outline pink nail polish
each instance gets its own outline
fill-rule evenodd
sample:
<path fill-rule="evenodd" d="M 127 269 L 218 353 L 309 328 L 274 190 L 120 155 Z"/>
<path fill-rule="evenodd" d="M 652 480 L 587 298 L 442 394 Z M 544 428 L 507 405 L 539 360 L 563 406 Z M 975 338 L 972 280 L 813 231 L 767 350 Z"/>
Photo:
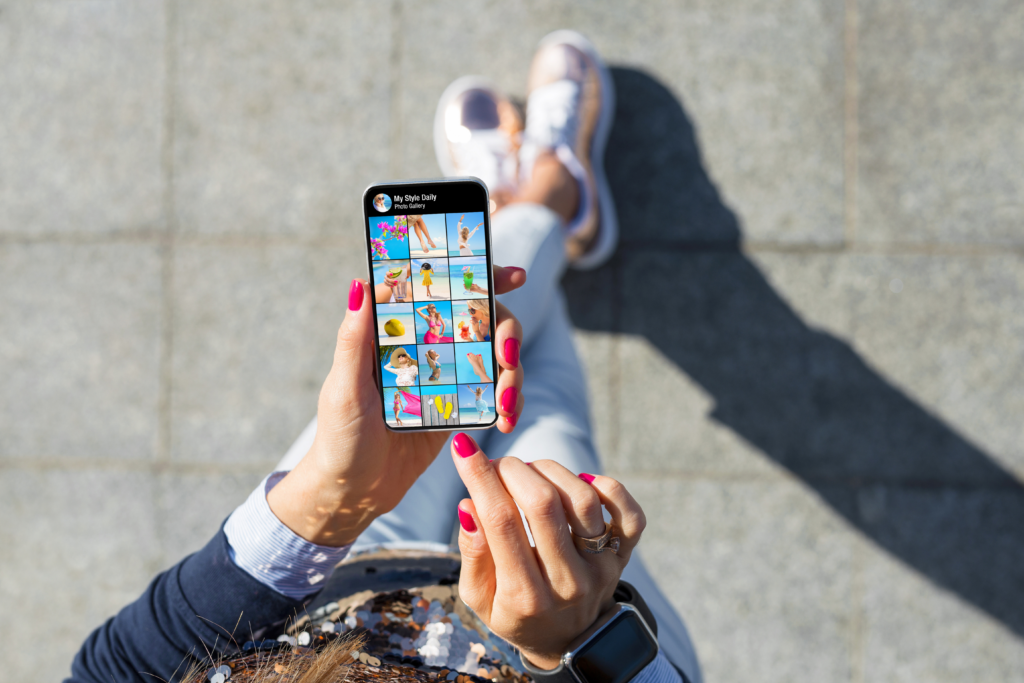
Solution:
<path fill-rule="evenodd" d="M 514 428 L 516 424 L 518 419 L 518 415 L 514 413 L 506 417 L 507 422 Z"/>
<path fill-rule="evenodd" d="M 505 341 L 504 350 L 505 361 L 514 368 L 517 368 L 519 364 L 519 359 L 520 345 L 519 341 L 513 338 L 510 338 Z"/>
<path fill-rule="evenodd" d="M 518 397 L 518 393 L 515 387 L 509 387 L 502 393 L 501 404 L 501 408 L 504 413 L 514 413 L 516 406 Z"/>
<path fill-rule="evenodd" d="M 521 272 L 525 272 L 525 269 L 520 267 L 510 266 L 504 266 L 505 269 L 515 271 Z"/>
<path fill-rule="evenodd" d="M 594 475 L 586 473 L 580 473 L 577 477 L 589 484 L 592 484 L 595 479 Z"/>
<path fill-rule="evenodd" d="M 348 307 L 350 311 L 356 311 L 360 309 L 364 298 L 364 289 L 363 291 L 362 283 L 357 280 L 353 280 L 350 289 L 348 300 Z"/>
<path fill-rule="evenodd" d="M 461 527 L 468 533 L 473 533 L 477 531 L 477 527 L 472 516 L 461 508 L 458 508 L 458 515 Z"/>
<path fill-rule="evenodd" d="M 478 449 L 477 445 L 473 439 L 464 433 L 459 432 L 453 439 L 453 444 L 457 454 L 463 458 L 469 457 L 475 454 Z"/>

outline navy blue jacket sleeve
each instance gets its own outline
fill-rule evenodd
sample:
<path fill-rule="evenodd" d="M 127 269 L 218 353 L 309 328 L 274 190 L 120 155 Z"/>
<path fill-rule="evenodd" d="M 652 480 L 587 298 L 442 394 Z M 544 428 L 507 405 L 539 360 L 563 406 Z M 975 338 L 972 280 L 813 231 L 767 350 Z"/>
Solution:
<path fill-rule="evenodd" d="M 97 629 L 88 637 L 73 661 L 71 675 L 65 683 L 106 683 L 125 681 L 177 680 L 187 668 L 189 655 L 205 656 L 207 650 L 230 653 L 247 640 L 258 639 L 270 629 L 301 613 L 306 603 L 288 598 L 262 584 L 234 564 L 228 553 L 228 542 L 222 528 L 204 548 L 156 577 L 139 599 L 127 606 Z"/>

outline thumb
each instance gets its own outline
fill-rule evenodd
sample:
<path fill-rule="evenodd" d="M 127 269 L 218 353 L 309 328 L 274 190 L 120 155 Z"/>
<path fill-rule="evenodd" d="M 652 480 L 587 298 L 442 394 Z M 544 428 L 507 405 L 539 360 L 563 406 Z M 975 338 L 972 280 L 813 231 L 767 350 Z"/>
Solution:
<path fill-rule="evenodd" d="M 459 543 L 461 558 L 461 565 L 459 585 L 459 595 L 463 602 L 487 623 L 490 617 L 496 586 L 495 568 L 494 561 L 471 499 L 464 499 L 459 503 L 458 514 L 460 524 Z"/>

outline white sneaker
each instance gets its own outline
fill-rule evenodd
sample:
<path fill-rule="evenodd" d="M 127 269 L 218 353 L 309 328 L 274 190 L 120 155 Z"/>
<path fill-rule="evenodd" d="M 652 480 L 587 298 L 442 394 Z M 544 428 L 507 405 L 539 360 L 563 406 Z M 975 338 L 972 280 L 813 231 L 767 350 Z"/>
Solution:
<path fill-rule="evenodd" d="M 544 151 L 552 151 L 578 182 L 580 190 L 580 209 L 566 227 L 566 247 L 570 266 L 577 269 L 593 269 L 606 262 L 614 252 L 618 239 L 617 217 L 613 200 L 603 169 L 603 158 L 614 115 L 615 97 L 610 72 L 592 44 L 582 35 L 574 31 L 562 30 L 550 34 L 541 41 L 534 56 L 529 75 L 526 126 L 520 151 L 520 179 L 528 178 L 538 155 Z"/>
<path fill-rule="evenodd" d="M 518 152 L 523 125 L 518 110 L 489 80 L 475 76 L 466 76 L 458 79 L 448 86 L 440 98 L 434 121 L 434 143 L 437 160 L 444 176 L 474 176 L 484 181 L 491 195 L 513 196 L 518 187 Z"/>

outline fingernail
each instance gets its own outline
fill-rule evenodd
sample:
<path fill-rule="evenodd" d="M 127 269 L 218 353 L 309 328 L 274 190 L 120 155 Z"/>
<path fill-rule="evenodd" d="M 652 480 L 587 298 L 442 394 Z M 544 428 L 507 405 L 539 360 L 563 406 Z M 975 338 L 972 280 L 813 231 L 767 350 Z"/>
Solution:
<path fill-rule="evenodd" d="M 504 268 L 508 270 L 516 271 L 521 272 L 525 272 L 525 269 L 520 267 L 510 266 L 505 266 Z"/>
<path fill-rule="evenodd" d="M 507 417 L 506 418 L 507 422 L 514 428 L 516 424 L 518 419 L 518 415 L 514 413 Z"/>
<path fill-rule="evenodd" d="M 519 357 L 520 345 L 519 341 L 513 338 L 510 338 L 505 341 L 504 350 L 505 361 L 514 368 L 517 368 L 519 363 Z"/>
<path fill-rule="evenodd" d="M 353 280 L 350 289 L 348 301 L 348 307 L 350 311 L 356 311 L 360 309 L 364 298 L 364 289 L 363 291 L 362 283 L 357 280 Z"/>
<path fill-rule="evenodd" d="M 592 484 L 595 479 L 594 475 L 586 473 L 580 473 L 577 477 L 589 484 Z"/>
<path fill-rule="evenodd" d="M 469 457 L 475 454 L 478 449 L 474 440 L 464 433 L 459 432 L 453 439 L 453 444 L 457 454 L 463 458 Z"/>
<path fill-rule="evenodd" d="M 474 533 L 477 529 L 475 522 L 472 516 L 460 507 L 458 510 L 458 515 L 461 527 L 468 533 Z"/>
<path fill-rule="evenodd" d="M 501 408 L 504 413 L 514 413 L 518 397 L 518 393 L 515 387 L 509 387 L 502 393 L 501 404 Z"/>

